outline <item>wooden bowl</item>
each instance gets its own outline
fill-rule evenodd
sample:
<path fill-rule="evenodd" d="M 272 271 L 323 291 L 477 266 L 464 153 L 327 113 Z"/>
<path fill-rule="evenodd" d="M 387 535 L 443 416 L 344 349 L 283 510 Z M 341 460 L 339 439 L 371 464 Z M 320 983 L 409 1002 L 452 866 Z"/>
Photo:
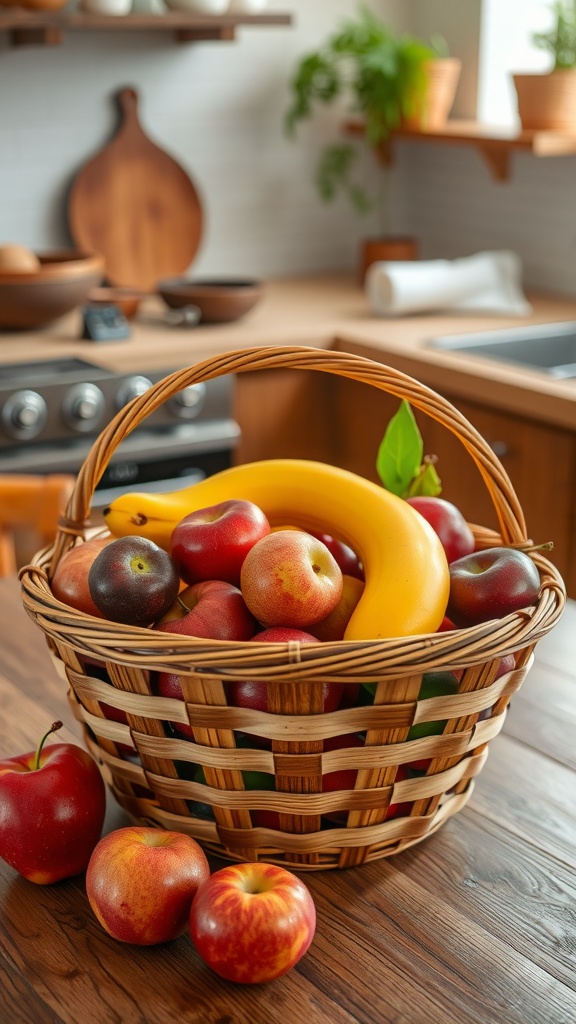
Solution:
<path fill-rule="evenodd" d="M 164 279 L 157 283 L 157 291 L 167 305 L 172 308 L 181 308 L 185 306 L 195 306 L 200 310 L 202 322 L 211 323 L 233 321 L 245 315 L 261 298 L 263 287 L 261 282 L 251 279 L 234 279 L 192 280 L 184 278 Z"/>
<path fill-rule="evenodd" d="M 45 326 L 64 315 L 83 303 L 91 289 L 101 281 L 104 273 L 104 260 L 101 256 L 76 250 L 55 250 L 37 254 L 40 261 L 40 269 L 29 273 L 0 271 L 0 330 L 19 330 L 32 329 Z"/>

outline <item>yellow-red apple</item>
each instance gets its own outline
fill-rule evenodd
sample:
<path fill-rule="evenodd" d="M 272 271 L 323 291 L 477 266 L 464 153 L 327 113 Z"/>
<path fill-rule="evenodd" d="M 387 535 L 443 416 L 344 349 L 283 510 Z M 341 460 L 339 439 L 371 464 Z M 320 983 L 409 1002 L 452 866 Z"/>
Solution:
<path fill-rule="evenodd" d="M 102 613 L 95 604 L 89 591 L 88 576 L 92 563 L 101 550 L 111 542 L 111 536 L 102 538 L 93 538 L 70 549 L 61 559 L 56 568 L 51 583 L 52 593 L 57 599 L 84 613 L 99 617 L 104 617 Z"/>
<path fill-rule="evenodd" d="M 307 951 L 315 934 L 316 920 L 315 905 L 309 890 L 298 877 L 280 866 L 258 862 L 229 865 L 215 872 L 199 888 L 193 900 L 190 915 L 190 933 L 194 946 L 205 963 L 221 976 L 231 981 L 242 983 L 263 983 L 279 977 L 293 968 Z"/>
<path fill-rule="evenodd" d="M 241 569 L 241 589 L 248 608 L 263 627 L 281 626 L 305 629 L 324 618 L 335 608 L 341 597 L 343 585 L 342 571 L 325 544 L 306 532 L 289 530 L 271 533 L 256 543 L 247 554 Z"/>
<path fill-rule="evenodd" d="M 91 908 L 103 928 L 117 940 L 138 945 L 153 945 L 173 940 L 186 932 L 192 901 L 200 885 L 209 878 L 210 870 L 206 856 L 196 841 L 186 834 L 141 826 L 128 826 L 107 834 L 96 846 L 89 861 L 86 876 L 86 891 Z"/>

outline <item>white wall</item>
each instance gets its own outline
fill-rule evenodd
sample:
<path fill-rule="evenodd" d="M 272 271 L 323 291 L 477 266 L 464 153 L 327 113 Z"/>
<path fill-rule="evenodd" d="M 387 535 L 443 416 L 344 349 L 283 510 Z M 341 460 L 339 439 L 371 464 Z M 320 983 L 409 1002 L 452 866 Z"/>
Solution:
<path fill-rule="evenodd" d="M 357 10 L 355 0 L 270 0 L 269 9 L 294 12 L 293 27 L 241 28 L 233 43 L 176 44 L 170 33 L 68 33 L 59 47 L 8 48 L 7 39 L 0 33 L 0 242 L 14 241 L 39 249 L 68 243 L 65 195 L 74 174 L 110 137 L 116 123 L 115 92 L 124 85 L 134 85 L 140 93 L 140 117 L 147 133 L 184 166 L 200 192 L 205 214 L 205 236 L 193 268 L 196 273 L 271 275 L 356 265 L 358 239 L 370 226 L 353 214 L 344 199 L 331 207 L 320 203 L 311 177 L 321 142 L 332 136 L 338 113 L 325 111 L 311 124 L 302 125 L 294 142 L 284 137 L 281 123 L 288 101 L 288 80 L 298 57 L 321 43 L 341 18 Z M 365 174 L 374 181 L 379 177 L 375 159 L 365 157 Z"/>

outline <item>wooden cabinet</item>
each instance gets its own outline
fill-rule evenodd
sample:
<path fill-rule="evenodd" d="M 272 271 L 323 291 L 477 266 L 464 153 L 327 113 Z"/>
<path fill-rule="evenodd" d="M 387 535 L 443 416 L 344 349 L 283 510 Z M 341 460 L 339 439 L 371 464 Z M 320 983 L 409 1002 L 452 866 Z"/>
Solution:
<path fill-rule="evenodd" d="M 237 463 L 242 463 L 272 458 L 303 458 L 336 463 L 338 425 L 332 416 L 333 400 L 333 379 L 326 374 L 310 371 L 273 369 L 239 374 L 236 381 L 234 415 L 241 427 L 242 435 L 235 455 Z"/>
<path fill-rule="evenodd" d="M 554 548 L 548 555 L 564 576 L 570 595 L 576 597 L 575 503 L 576 487 L 576 434 L 467 401 L 447 393 L 446 397 L 459 409 L 490 444 L 507 472 L 524 510 L 528 534 L 536 544 L 553 541 Z M 389 419 L 398 408 L 398 399 L 351 381 L 338 379 L 333 397 L 333 421 L 338 424 L 337 447 L 332 449 L 332 456 L 340 465 L 377 481 L 375 462 L 377 449 Z M 432 419 L 418 412 L 416 417 L 424 440 L 425 454 L 438 456 L 437 466 L 443 487 L 443 496 L 456 503 L 469 521 L 498 529 L 497 516 L 489 494 L 475 463 L 456 436 Z"/>

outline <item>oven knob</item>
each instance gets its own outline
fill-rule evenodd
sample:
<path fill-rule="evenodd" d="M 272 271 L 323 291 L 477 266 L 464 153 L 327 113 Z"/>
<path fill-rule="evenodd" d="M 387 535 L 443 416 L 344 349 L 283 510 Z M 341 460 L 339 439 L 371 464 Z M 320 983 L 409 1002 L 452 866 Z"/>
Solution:
<path fill-rule="evenodd" d="M 133 399 L 145 393 L 152 386 L 152 382 L 148 378 L 139 375 L 135 375 L 125 380 L 118 390 L 116 396 L 116 404 L 118 409 L 121 409 Z"/>
<path fill-rule="evenodd" d="M 170 401 L 170 406 L 175 415 L 183 419 L 191 419 L 197 416 L 201 410 L 206 394 L 206 385 L 203 381 L 189 386 L 176 393 Z"/>
<path fill-rule="evenodd" d="M 88 432 L 95 428 L 103 413 L 105 406 L 105 399 L 101 390 L 95 385 L 91 383 L 81 383 L 69 389 L 65 397 L 63 405 L 63 414 L 69 425 L 79 432 Z"/>
<path fill-rule="evenodd" d="M 4 428 L 9 435 L 18 439 L 30 439 L 35 437 L 42 431 L 47 419 L 47 408 L 46 403 L 42 396 L 31 390 L 26 389 L 13 393 L 5 403 L 2 412 L 2 417 Z"/>

